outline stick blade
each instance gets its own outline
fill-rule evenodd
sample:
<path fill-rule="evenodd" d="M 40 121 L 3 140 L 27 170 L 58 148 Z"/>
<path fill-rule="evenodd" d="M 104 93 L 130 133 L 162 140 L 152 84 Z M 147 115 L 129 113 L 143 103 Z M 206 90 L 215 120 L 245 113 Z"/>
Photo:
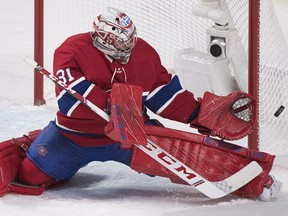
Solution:
<path fill-rule="evenodd" d="M 237 190 L 247 184 L 259 175 L 263 170 L 261 166 L 255 161 L 252 161 L 247 165 L 237 172 L 226 179 L 222 181 L 216 182 L 214 182 L 214 185 L 223 191 L 226 195 L 231 193 Z M 218 198 L 220 197 L 215 197 Z"/>
<path fill-rule="evenodd" d="M 147 142 L 146 132 L 145 132 L 143 119 L 142 112 L 142 87 L 131 85 L 117 83 L 113 85 L 110 99 L 111 107 L 111 115 L 110 120 L 108 124 L 105 128 L 105 134 L 112 139 L 118 142 L 121 142 L 123 148 L 131 148 L 133 144 L 146 144 Z"/>

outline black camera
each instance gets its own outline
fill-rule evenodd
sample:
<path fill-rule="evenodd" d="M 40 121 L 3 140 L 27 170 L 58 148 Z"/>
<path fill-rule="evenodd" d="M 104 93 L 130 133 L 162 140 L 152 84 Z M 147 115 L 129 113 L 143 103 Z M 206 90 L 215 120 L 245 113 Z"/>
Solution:
<path fill-rule="evenodd" d="M 209 46 L 208 50 L 210 54 L 211 55 L 216 58 L 226 58 L 226 43 L 225 38 L 217 37 L 212 37 Z"/>

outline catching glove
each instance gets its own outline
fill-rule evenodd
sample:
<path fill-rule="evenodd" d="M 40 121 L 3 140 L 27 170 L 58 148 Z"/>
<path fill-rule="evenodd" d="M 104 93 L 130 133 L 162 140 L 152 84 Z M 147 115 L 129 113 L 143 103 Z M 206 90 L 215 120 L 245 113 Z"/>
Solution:
<path fill-rule="evenodd" d="M 248 94 L 243 92 L 234 92 L 226 96 L 218 96 L 213 94 L 209 92 L 205 92 L 203 99 L 198 99 L 200 103 L 200 109 L 197 118 L 190 122 L 190 126 L 197 129 L 200 133 L 208 135 L 217 136 L 223 139 L 230 140 L 235 140 L 240 139 L 246 136 L 252 132 L 253 126 L 254 121 L 255 123 L 256 111 L 256 102 L 254 98 Z"/>

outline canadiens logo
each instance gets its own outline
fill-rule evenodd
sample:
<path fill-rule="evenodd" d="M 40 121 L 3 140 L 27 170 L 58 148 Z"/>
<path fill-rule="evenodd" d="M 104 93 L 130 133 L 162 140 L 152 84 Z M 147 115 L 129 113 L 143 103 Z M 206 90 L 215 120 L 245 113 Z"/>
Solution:
<path fill-rule="evenodd" d="M 130 25 L 131 21 L 130 17 L 126 16 L 123 17 L 122 16 L 120 22 L 121 26 L 126 27 Z"/>
<path fill-rule="evenodd" d="M 43 146 L 39 146 L 38 149 L 38 153 L 42 155 L 42 156 L 46 156 L 47 152 L 48 153 L 47 149 Z"/>

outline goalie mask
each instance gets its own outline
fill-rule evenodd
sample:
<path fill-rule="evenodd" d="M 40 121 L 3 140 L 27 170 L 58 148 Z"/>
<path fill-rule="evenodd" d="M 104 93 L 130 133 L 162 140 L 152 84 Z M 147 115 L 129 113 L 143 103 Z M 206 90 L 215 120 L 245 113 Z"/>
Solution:
<path fill-rule="evenodd" d="M 129 61 L 130 55 L 133 48 L 136 44 L 137 38 L 136 28 L 133 23 L 129 16 L 122 12 L 116 9 L 109 7 L 106 12 L 98 16 L 95 20 L 93 24 L 95 31 L 93 37 L 92 35 L 93 41 L 93 45 L 105 54 L 113 58 L 113 59 L 120 60 L 120 63 L 125 64 Z"/>

